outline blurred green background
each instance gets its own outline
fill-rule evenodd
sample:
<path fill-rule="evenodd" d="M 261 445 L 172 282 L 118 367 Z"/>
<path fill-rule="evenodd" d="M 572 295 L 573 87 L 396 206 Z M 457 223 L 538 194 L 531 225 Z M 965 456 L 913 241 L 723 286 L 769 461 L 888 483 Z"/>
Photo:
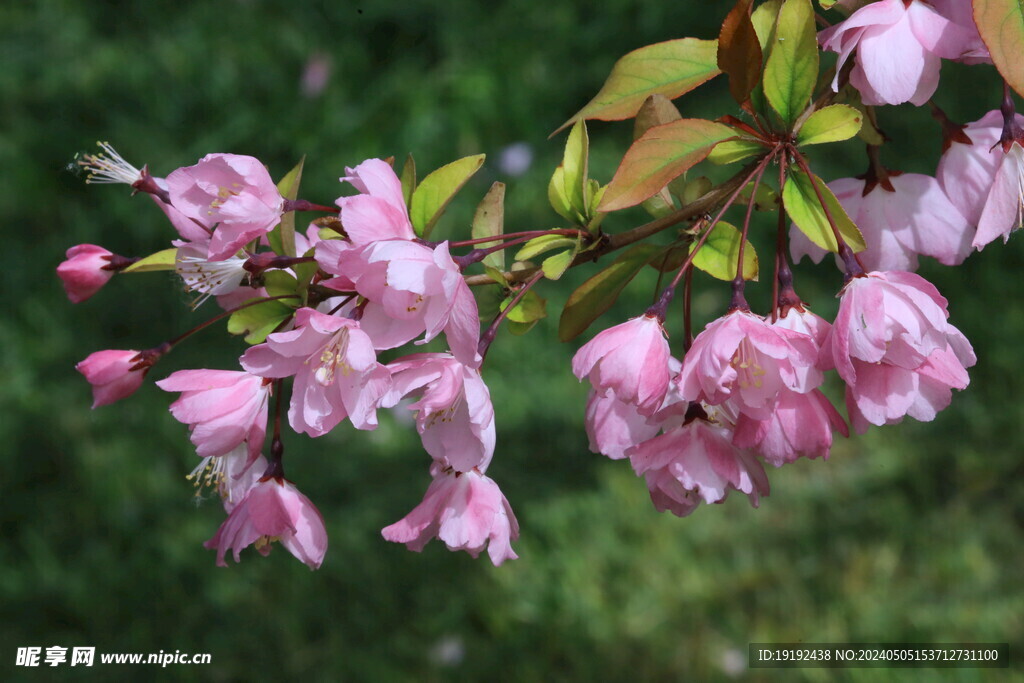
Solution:
<path fill-rule="evenodd" d="M 196 463 L 185 429 L 165 410 L 172 398 L 148 383 L 134 398 L 96 411 L 74 364 L 96 349 L 149 347 L 214 314 L 213 303 L 192 312 L 172 275 L 119 276 L 95 298 L 77 307 L 68 303 L 53 272 L 67 246 L 90 241 L 127 255 L 164 249 L 173 232 L 146 198 L 130 199 L 126 187 L 89 186 L 65 168 L 74 154 L 107 139 L 130 160 L 163 175 L 213 150 L 256 155 L 279 177 L 306 154 L 302 197 L 329 203 L 339 194 L 338 175 L 366 157 L 415 154 L 421 174 L 466 153 L 487 152 L 488 163 L 455 203 L 442 229 L 465 235 L 472 208 L 494 179 L 509 182 L 507 231 L 558 226 L 546 202 L 546 184 L 565 139 L 546 136 L 595 94 L 615 59 L 638 46 L 681 36 L 715 37 L 725 2 L 484 3 L 462 0 L 393 3 L 227 1 L 214 3 L 40 0 L 0 5 L 0 212 L 6 237 L 0 395 L 3 489 L 0 499 L 0 661 L 4 679 L 41 679 L 54 673 L 13 668 L 17 646 L 95 646 L 99 652 L 210 652 L 212 666 L 173 666 L 157 674 L 166 679 L 336 678 L 351 680 L 641 679 L 903 680 L 909 672 L 897 670 L 749 672 L 745 662 L 749 641 L 1024 642 L 1022 373 L 1021 237 L 991 246 L 955 270 L 928 263 L 921 271 L 951 299 L 952 320 L 973 340 L 979 359 L 969 388 L 932 424 L 910 422 L 837 443 L 829 462 L 803 461 L 772 473 L 772 495 L 755 511 L 740 497 L 682 519 L 657 514 L 628 466 L 588 453 L 582 422 L 586 390 L 571 375 L 568 362 L 580 342 L 556 343 L 557 310 L 584 271 L 540 288 L 555 315 L 524 337 L 499 336 L 484 371 L 497 409 L 499 448 L 489 473 L 501 484 L 521 522 L 520 559 L 498 568 L 432 542 L 420 556 L 381 539 L 378 532 L 417 504 L 428 482 L 427 459 L 411 426 L 386 414 L 373 434 L 340 429 L 324 438 L 286 437 L 289 476 L 321 507 L 332 542 L 323 569 L 311 573 L 280 547 L 264 560 L 250 550 L 226 571 L 201 546 L 224 518 L 215 499 L 198 505 L 184 476 Z M 937 128 L 925 111 L 906 106 L 883 112 L 882 126 L 894 140 L 883 160 L 906 171 L 932 173 L 938 156 Z M 990 68 L 947 65 L 937 101 L 960 121 L 974 120 L 999 103 L 999 82 Z M 212 330 L 168 356 L 150 377 L 182 368 L 233 368 L 243 342 Z M 593 124 L 592 175 L 607 183 L 630 138 L 630 124 Z M 834 312 L 837 270 L 798 266 L 798 288 L 823 316 Z M 853 142 L 817 152 L 814 161 L 826 179 L 863 171 L 863 150 Z M 738 113 L 717 81 L 677 101 L 687 117 Z M 701 324 L 722 313 L 728 287 L 699 276 L 696 312 Z M 655 284 L 646 273 L 601 323 L 618 323 L 644 306 Z M 916 680 L 1009 680 L 1017 671 L 914 671 Z M 156 674 L 154 667 L 73 669 L 63 666 L 58 678 Z M 530 168 L 518 178 L 499 161 L 513 142 L 533 153 Z M 639 212 L 605 222 L 614 231 L 644 220 Z M 302 77 L 311 67 L 323 76 L 320 90 Z M 767 301 L 767 276 L 751 300 Z"/>

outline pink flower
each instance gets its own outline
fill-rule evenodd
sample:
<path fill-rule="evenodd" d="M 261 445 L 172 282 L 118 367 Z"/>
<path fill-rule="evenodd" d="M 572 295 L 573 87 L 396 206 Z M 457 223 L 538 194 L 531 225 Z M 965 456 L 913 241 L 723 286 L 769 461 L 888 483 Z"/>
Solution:
<path fill-rule="evenodd" d="M 408 214 L 400 181 L 390 164 L 379 159 L 368 159 L 354 168 L 345 168 L 348 175 L 340 179 L 350 183 L 359 191 L 359 195 L 339 198 L 336 202 L 341 209 L 340 215 L 346 233 L 353 245 L 360 246 L 384 239 L 415 240 L 416 236 Z"/>
<path fill-rule="evenodd" d="M 394 348 L 408 342 L 421 333 L 425 336 L 419 343 L 426 343 L 444 331 L 453 355 L 467 365 L 475 367 L 482 361 L 477 351 L 479 339 L 479 316 L 476 302 L 457 265 L 450 256 L 447 241 L 433 248 L 408 240 L 392 239 L 368 243 L 361 247 L 332 252 L 332 243 L 318 248 L 318 263 L 328 272 L 339 275 L 373 304 L 366 306 L 361 322 L 378 349 Z M 338 257 L 336 261 L 329 260 L 333 253 Z"/>
<path fill-rule="evenodd" d="M 948 322 L 947 302 L 930 283 L 916 274 L 897 271 L 868 273 L 865 277 L 854 278 L 844 287 L 836 320 L 822 348 L 823 357 L 830 357 L 841 377 L 850 385 L 858 384 L 858 369 L 865 366 L 853 364 L 858 360 L 868 364 L 884 363 L 910 370 L 918 368 L 935 352 L 952 348 L 965 367 L 972 366 L 976 359 L 966 338 Z"/>
<path fill-rule="evenodd" d="M 886 189 L 884 181 L 877 183 L 866 193 L 864 179 L 846 178 L 833 181 L 829 186 L 864 236 L 868 248 L 857 255 L 867 270 L 917 270 L 919 255 L 932 256 L 945 265 L 959 265 L 971 251 L 971 226 L 946 196 L 936 179 L 925 175 L 892 173 L 888 179 L 892 189 Z M 794 261 L 806 254 L 817 264 L 827 252 L 814 244 L 794 226 L 791 230 L 790 248 Z"/>
<path fill-rule="evenodd" d="M 959 55 L 947 58 L 968 64 L 991 63 L 991 57 L 987 47 L 982 40 L 973 16 L 973 3 L 968 0 L 929 0 L 929 2 L 939 14 L 948 19 L 954 24 L 956 28 L 948 28 L 944 38 L 953 41 L 959 51 Z"/>
<path fill-rule="evenodd" d="M 777 396 L 783 389 L 805 393 L 820 385 L 824 377 L 817 368 L 818 348 L 814 339 L 808 335 L 771 324 L 748 311 L 734 310 L 723 317 L 711 322 L 697 337 L 683 360 L 682 371 L 677 379 L 683 399 L 717 405 L 731 398 L 736 408 L 754 418 L 763 419 L 770 416 Z"/>
<path fill-rule="evenodd" d="M 586 406 L 585 425 L 590 451 L 602 454 L 614 460 L 625 458 L 625 452 L 630 448 L 657 435 L 660 429 L 657 424 L 650 424 L 645 416 L 640 414 L 635 405 L 622 401 L 613 393 L 604 394 L 592 389 Z"/>
<path fill-rule="evenodd" d="M 61 280 L 69 300 L 74 303 L 79 303 L 91 297 L 113 277 L 114 271 L 109 268 L 112 252 L 96 245 L 88 244 L 81 244 L 69 248 L 66 253 L 67 260 L 63 261 L 57 268 L 57 273 Z"/>
<path fill-rule="evenodd" d="M 735 447 L 732 442 L 732 431 L 728 425 L 697 417 L 687 423 L 641 443 L 626 452 L 636 473 L 645 477 L 654 506 L 660 511 L 668 510 L 681 517 L 691 514 L 701 502 L 710 503 L 722 503 L 731 490 L 738 490 L 747 495 L 754 507 L 758 506 L 760 496 L 769 494 L 769 484 L 763 468 L 749 452 Z"/>
<path fill-rule="evenodd" d="M 110 404 L 131 395 L 141 386 L 148 367 L 134 369 L 140 361 L 140 352 L 133 350 L 105 350 L 92 353 L 76 365 L 76 370 L 83 374 L 93 388 L 94 401 L 92 408 Z"/>
<path fill-rule="evenodd" d="M 433 480 L 420 504 L 401 520 L 383 529 L 382 536 L 389 541 L 406 544 L 410 550 L 420 552 L 428 541 L 436 537 L 445 543 L 450 550 L 465 550 L 475 557 L 486 547 L 492 563 L 497 567 L 506 560 L 518 558 L 509 543 L 519 536 L 518 522 L 508 502 L 494 481 L 477 471 L 457 472 L 436 466 L 432 468 Z"/>
<path fill-rule="evenodd" d="M 977 30 L 960 25 L 943 16 L 931 4 L 918 0 L 882 0 L 860 8 L 844 21 L 820 32 L 818 37 L 822 48 L 839 54 L 833 89 L 838 90 L 839 71 L 855 49 L 857 62 L 850 75 L 850 81 L 860 92 L 864 103 L 870 105 L 899 104 L 909 101 L 918 106 L 924 104 L 933 94 L 939 82 L 940 58 L 957 59 L 975 55 Z"/>
<path fill-rule="evenodd" d="M 670 377 L 669 365 L 670 349 L 661 323 L 654 315 L 644 315 L 602 331 L 576 353 L 572 362 L 574 374 L 581 380 L 586 376 L 596 391 L 602 394 L 612 392 L 618 400 L 636 405 L 641 414 L 650 415 L 660 407 L 668 389 Z"/>
<path fill-rule="evenodd" d="M 943 349 L 934 351 L 923 363 L 912 369 L 886 363 L 868 363 L 858 360 L 853 361 L 858 381 L 846 388 L 846 402 L 851 421 L 858 433 L 864 433 L 870 424 L 878 425 L 899 423 L 906 414 L 920 421 L 930 421 L 951 403 L 952 389 L 964 390 L 970 382 L 966 368 L 975 363 L 973 354 L 956 353 L 950 345 Z"/>
<path fill-rule="evenodd" d="M 252 544 L 264 556 L 269 554 L 272 542 L 279 541 L 290 553 L 313 569 L 320 567 L 327 549 L 328 540 L 322 516 L 312 502 L 291 483 L 282 478 L 263 477 L 231 511 L 228 517 L 211 539 L 204 543 L 204 547 L 217 550 L 217 565 L 226 567 L 225 554 L 231 549 L 236 563 L 240 561 L 240 551 Z"/>
<path fill-rule="evenodd" d="M 165 391 L 182 392 L 180 397 L 170 406 L 170 411 L 177 420 L 190 426 L 191 440 L 201 457 L 224 455 L 246 442 L 250 458 L 255 459 L 262 451 L 266 430 L 271 381 L 242 371 L 198 370 L 181 370 L 155 383 Z"/>
<path fill-rule="evenodd" d="M 439 462 L 447 463 L 457 471 L 467 472 L 474 468 L 484 471 L 492 458 L 495 444 L 494 412 L 488 389 L 477 369 L 466 366 L 449 354 L 431 353 L 404 357 L 387 366 L 392 378 L 392 388 L 384 404 L 395 405 L 404 397 L 417 394 L 420 399 L 407 407 L 416 413 L 417 428 L 427 452 Z"/>
<path fill-rule="evenodd" d="M 251 458 L 246 444 L 242 443 L 223 455 L 202 457 L 199 463 L 186 478 L 192 481 L 197 490 L 195 496 L 200 497 L 201 488 L 205 486 L 215 489 L 221 498 L 226 513 L 230 513 L 245 496 L 259 481 L 268 467 L 268 461 L 258 453 L 255 459 Z"/>
<path fill-rule="evenodd" d="M 973 143 L 969 145 L 953 141 L 940 159 L 937 172 L 938 180 L 951 201 L 977 229 L 972 246 L 979 249 L 1001 236 L 1006 240 L 1012 230 L 1021 227 L 1024 202 L 1024 150 L 1018 142 L 1012 143 L 1007 153 L 999 143 L 1003 132 L 1003 117 L 999 111 L 991 111 L 979 120 L 968 124 L 963 131 Z M 1017 126 L 1024 128 L 1024 116 L 1016 115 L 1015 120 Z"/>
<path fill-rule="evenodd" d="M 175 271 L 181 276 L 187 290 L 201 294 L 192 306 L 197 308 L 211 296 L 222 297 L 242 289 L 242 282 L 247 279 L 248 273 L 244 268 L 247 258 L 234 255 L 218 260 L 210 260 L 209 256 L 210 238 L 193 241 L 194 242 L 174 242 L 178 248 L 175 259 Z M 256 290 L 250 287 L 245 287 L 246 294 L 240 303 L 249 298 L 256 296 Z"/>
<path fill-rule="evenodd" d="M 240 359 L 242 365 L 248 372 L 261 377 L 277 378 L 295 376 L 289 412 L 289 422 L 295 431 L 321 437 L 348 416 L 357 429 L 374 429 L 377 424 L 376 411 L 389 386 L 389 373 L 377 360 L 372 343 L 357 321 L 325 314 L 304 307 L 295 314 L 295 330 L 269 334 L 265 343 L 250 348 Z"/>
<path fill-rule="evenodd" d="M 777 467 L 793 462 L 800 456 L 809 458 L 828 457 L 833 440 L 833 431 L 838 431 L 844 436 L 850 435 L 844 420 L 820 390 L 815 390 L 803 394 L 790 391 L 780 392 L 775 408 L 770 417 L 758 420 L 740 413 L 732 442 L 735 446 L 753 450 L 763 456 L 765 460 Z"/>
<path fill-rule="evenodd" d="M 186 217 L 207 224 L 218 223 L 211 240 L 209 258 L 217 261 L 231 256 L 246 243 L 269 232 L 280 220 L 283 211 L 284 201 L 263 164 L 253 157 L 229 154 L 207 154 L 196 165 L 175 170 L 166 179 L 171 202 L 174 208 Z"/>

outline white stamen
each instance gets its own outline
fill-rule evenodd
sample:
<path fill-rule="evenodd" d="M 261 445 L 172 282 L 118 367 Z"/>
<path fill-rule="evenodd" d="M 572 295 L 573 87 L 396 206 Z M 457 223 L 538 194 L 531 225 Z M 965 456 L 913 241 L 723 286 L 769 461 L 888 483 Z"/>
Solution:
<path fill-rule="evenodd" d="M 86 184 L 124 184 L 131 185 L 142 178 L 142 172 L 129 163 L 107 142 L 97 142 L 97 145 L 104 151 L 96 155 L 84 154 L 76 163 L 88 172 Z"/>
<path fill-rule="evenodd" d="M 319 367 L 314 371 L 314 379 L 323 386 L 330 386 L 335 380 L 335 373 L 339 368 L 344 376 L 348 376 L 353 370 L 346 359 L 350 335 L 348 328 L 342 328 L 333 336 L 330 341 L 321 348 L 318 363 Z"/>
<path fill-rule="evenodd" d="M 247 273 L 244 269 L 246 259 L 235 256 L 222 261 L 209 261 L 199 257 L 178 255 L 175 271 L 182 277 L 187 291 L 194 291 L 202 294 L 193 304 L 193 308 L 197 308 L 211 296 L 218 296 L 227 294 L 239 288 Z"/>

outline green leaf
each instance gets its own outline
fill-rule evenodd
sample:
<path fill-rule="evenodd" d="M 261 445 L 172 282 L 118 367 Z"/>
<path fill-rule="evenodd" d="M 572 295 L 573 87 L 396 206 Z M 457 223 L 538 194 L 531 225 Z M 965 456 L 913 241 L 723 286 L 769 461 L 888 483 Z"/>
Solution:
<path fill-rule="evenodd" d="M 1024 19 L 1024 0 L 974 0 L 973 5 L 974 19 L 980 34 L 990 53 L 993 62 L 1005 81 L 1019 94 L 1024 95 Z"/>
<path fill-rule="evenodd" d="M 414 159 L 411 153 L 409 153 L 402 169 L 400 181 L 404 200 L 407 206 L 411 205 L 412 196 L 416 186 L 416 167 Z"/>
<path fill-rule="evenodd" d="M 639 244 L 620 254 L 608 267 L 591 277 L 572 293 L 566 303 L 559 322 L 559 339 L 564 342 L 571 340 L 587 329 L 597 318 L 611 307 L 623 289 L 649 261 L 663 252 L 662 248 L 647 244 Z"/>
<path fill-rule="evenodd" d="M 757 155 L 767 153 L 768 149 L 762 144 L 752 140 L 744 139 L 722 141 L 710 152 L 707 158 L 711 163 L 718 165 L 727 165 Z"/>
<path fill-rule="evenodd" d="M 564 173 L 564 167 L 560 165 L 555 169 L 548 186 L 548 198 L 552 207 L 559 215 L 577 225 L 583 218 L 575 213 L 565 192 Z"/>
<path fill-rule="evenodd" d="M 601 186 L 599 182 L 593 179 L 588 180 L 589 186 L 590 206 L 589 210 L 590 220 L 586 226 L 587 230 L 595 234 L 606 214 L 598 210 L 607 186 Z"/>
<path fill-rule="evenodd" d="M 428 174 L 413 192 L 410 204 L 410 217 L 417 235 L 423 238 L 428 238 L 432 230 L 451 200 L 483 163 L 485 155 L 479 154 L 454 161 Z"/>
<path fill-rule="evenodd" d="M 506 319 L 512 322 L 521 323 L 532 323 L 537 321 L 546 317 L 546 300 L 534 291 L 529 289 L 516 305 L 508 314 Z M 500 307 L 500 311 L 504 311 L 508 306 L 514 297 L 505 298 Z"/>
<path fill-rule="evenodd" d="M 667 186 L 650 198 L 644 201 L 641 205 L 648 214 L 655 218 L 660 218 L 668 215 L 674 212 L 676 208 Z"/>
<path fill-rule="evenodd" d="M 862 127 L 863 116 L 858 110 L 851 106 L 840 104 L 833 104 L 816 111 L 807 118 L 797 135 L 797 142 L 801 145 L 809 145 L 840 141 L 848 139 L 856 135 Z"/>
<path fill-rule="evenodd" d="M 279 300 L 270 300 L 263 303 L 250 306 L 237 311 L 229 317 L 227 326 L 229 333 L 237 335 L 245 334 L 245 341 L 250 344 L 258 344 L 263 342 L 267 336 L 285 320 L 294 313 L 294 309 L 286 304 Z"/>
<path fill-rule="evenodd" d="M 683 119 L 651 128 L 629 148 L 607 189 L 599 209 L 608 212 L 633 206 L 652 196 L 674 179 L 705 158 L 716 144 L 735 135 L 732 129 L 722 124 L 700 119 Z"/>
<path fill-rule="evenodd" d="M 681 190 L 677 195 L 684 206 L 692 203 L 712 190 L 714 186 L 710 179 L 704 176 L 700 176 L 689 180 L 684 183 Z"/>
<path fill-rule="evenodd" d="M 694 257 L 693 265 L 717 279 L 731 281 L 735 278 L 741 240 L 741 232 L 731 224 L 719 221 Z M 747 241 L 744 246 L 743 261 L 743 274 L 745 280 L 756 280 L 758 275 L 758 259 L 753 246 Z M 690 245 L 689 251 L 692 253 L 696 243 Z"/>
<path fill-rule="evenodd" d="M 588 167 L 589 141 L 585 122 L 581 120 L 574 124 L 566 142 L 562 165 L 563 171 L 562 180 L 564 184 L 564 194 L 571 207 L 586 220 L 589 208 L 587 179 Z"/>
<path fill-rule="evenodd" d="M 287 212 L 282 215 L 281 223 L 268 235 L 268 241 L 276 253 L 288 256 L 296 256 L 295 235 L 295 212 Z M 297 198 L 304 164 L 305 156 L 303 156 L 295 167 L 285 175 L 277 185 L 278 190 L 284 198 L 293 200 Z"/>
<path fill-rule="evenodd" d="M 554 249 L 577 246 L 578 242 L 576 238 L 555 234 L 553 235 L 542 235 L 529 240 L 519 251 L 515 256 L 515 260 L 520 261 L 526 261 L 540 254 Z"/>
<path fill-rule="evenodd" d="M 279 296 L 297 293 L 298 285 L 296 278 L 290 274 L 282 270 L 268 270 L 263 275 L 264 286 L 269 296 Z"/>
<path fill-rule="evenodd" d="M 826 215 L 812 185 L 811 178 L 800 170 L 791 166 L 783 191 L 783 203 L 787 213 L 797 228 L 818 246 L 832 252 L 838 252 L 838 245 Z M 815 182 L 843 239 L 854 252 L 862 251 L 866 246 L 862 235 L 825 183 L 818 176 L 813 176 Z"/>
<path fill-rule="evenodd" d="M 315 261 L 311 262 L 305 262 L 294 265 L 292 268 L 296 275 L 297 284 L 300 291 L 305 292 L 319 268 L 319 264 Z M 315 255 L 316 248 L 312 247 L 302 256 L 309 257 Z"/>
<path fill-rule="evenodd" d="M 500 236 L 503 232 L 505 184 L 500 182 L 495 182 L 481 201 L 474 214 L 471 231 L 472 239 Z M 483 263 L 503 270 L 505 262 L 504 250 L 500 250 L 490 254 L 483 259 Z M 494 245 L 485 243 L 484 247 Z"/>
<path fill-rule="evenodd" d="M 761 46 L 750 17 L 750 7 L 753 0 L 737 0 L 736 4 L 726 17 L 721 27 L 718 44 L 717 62 L 721 70 L 728 75 L 730 92 L 738 104 L 742 105 L 747 102 L 753 89 L 757 84 L 761 76 L 762 60 Z"/>
<path fill-rule="evenodd" d="M 654 94 L 646 99 L 637 114 L 634 123 L 633 139 L 638 139 L 648 130 L 653 127 L 681 119 L 678 109 L 668 98 L 660 94 Z"/>
<path fill-rule="evenodd" d="M 751 15 L 751 19 L 762 53 L 762 63 L 767 62 L 774 42 L 774 34 L 779 12 L 781 8 L 783 0 L 767 0 L 755 8 Z M 750 100 L 756 111 L 767 114 L 767 103 L 765 99 L 763 82 L 758 82 L 751 93 Z"/>
<path fill-rule="evenodd" d="M 545 259 L 542 263 L 542 270 L 546 278 L 553 280 L 558 280 L 570 266 L 574 259 L 577 251 L 573 249 L 561 252 Z"/>
<path fill-rule="evenodd" d="M 655 93 L 673 99 L 695 88 L 720 73 L 717 63 L 717 41 L 684 38 L 650 45 L 630 52 L 617 61 L 602 88 L 592 100 L 558 129 L 555 133 L 582 119 L 618 120 L 633 117 L 647 98 Z"/>
<path fill-rule="evenodd" d="M 508 283 L 503 272 L 499 269 L 488 265 L 484 265 L 485 274 L 489 276 L 495 283 L 503 287 L 507 287 Z"/>
<path fill-rule="evenodd" d="M 167 270 L 175 270 L 176 264 L 176 260 L 177 248 L 168 248 L 145 257 L 120 271 L 122 273 L 132 273 L 149 272 Z"/>
<path fill-rule="evenodd" d="M 766 64 L 763 81 L 764 91 L 769 103 L 787 125 L 792 125 L 809 103 L 817 80 L 819 59 L 813 7 L 810 0 L 785 0 L 779 12 L 774 39 Z"/>

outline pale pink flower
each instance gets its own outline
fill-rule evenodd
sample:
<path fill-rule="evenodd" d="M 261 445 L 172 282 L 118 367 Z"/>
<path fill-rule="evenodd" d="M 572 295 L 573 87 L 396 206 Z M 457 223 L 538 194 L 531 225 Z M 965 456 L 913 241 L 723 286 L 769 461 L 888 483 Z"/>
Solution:
<path fill-rule="evenodd" d="M 725 424 L 710 421 L 701 417 L 697 417 L 686 423 L 635 446 L 626 453 L 637 474 L 644 476 L 654 505 L 660 511 L 668 510 L 681 517 L 691 514 L 700 503 L 722 503 L 731 490 L 738 490 L 747 495 L 752 505 L 758 507 L 760 496 L 768 496 L 769 486 L 766 474 L 752 454 L 733 445 L 731 428 Z"/>
<path fill-rule="evenodd" d="M 94 399 L 92 408 L 110 404 L 134 393 L 141 386 L 148 367 L 132 370 L 140 362 L 140 352 L 133 350 L 104 350 L 93 353 L 76 365 L 76 370 L 83 374 L 92 387 Z"/>
<path fill-rule="evenodd" d="M 432 468 L 433 480 L 420 504 L 401 520 L 383 529 L 381 534 L 386 540 L 406 544 L 410 550 L 420 552 L 428 541 L 436 537 L 445 543 L 450 550 L 465 550 L 475 557 L 486 547 L 492 563 L 497 566 L 509 559 L 518 558 L 509 544 L 519 537 L 518 522 L 508 502 L 496 483 L 492 479 L 477 471 L 458 472 L 435 464 Z"/>
<path fill-rule="evenodd" d="M 405 203 L 400 180 L 389 163 L 378 159 L 368 159 L 354 168 L 346 168 L 347 176 L 340 178 L 342 182 L 349 182 L 361 194 L 339 198 L 336 202 L 341 209 L 340 217 L 347 235 L 352 244 L 359 246 L 382 240 L 415 240 L 416 236 Z"/>
<path fill-rule="evenodd" d="M 112 252 L 96 245 L 88 244 L 81 244 L 69 248 L 66 253 L 66 259 L 56 269 L 69 300 L 74 303 L 79 303 L 91 297 L 109 281 L 114 274 L 114 270 L 109 268 Z"/>
<path fill-rule="evenodd" d="M 219 494 L 226 512 L 230 513 L 244 497 L 259 481 L 268 468 L 268 461 L 260 454 L 251 459 L 247 444 L 243 443 L 223 455 L 201 457 L 199 463 L 186 478 L 192 481 L 196 489 L 196 498 L 200 497 L 203 487 L 209 487 Z"/>
<path fill-rule="evenodd" d="M 1000 111 L 991 111 L 977 121 L 967 124 L 963 131 L 972 142 L 970 145 L 953 141 L 940 159 L 937 172 L 939 182 L 951 201 L 978 230 L 973 239 L 973 247 L 980 249 L 1000 236 L 1007 240 L 1011 231 L 1021 227 L 1024 214 L 1024 150 L 1019 142 L 1013 142 L 1006 153 L 1000 143 L 1003 132 L 1003 117 Z M 1015 124 L 1024 129 L 1024 116 L 1015 115 Z"/>
<path fill-rule="evenodd" d="M 426 451 L 439 462 L 447 462 L 457 471 L 466 472 L 474 468 L 484 471 L 492 458 L 495 444 L 494 413 L 489 391 L 478 369 L 466 366 L 449 354 L 429 353 L 403 357 L 387 366 L 392 378 L 392 388 L 383 405 L 396 405 L 402 398 L 412 395 L 419 399 L 407 407 L 416 413 L 416 425 Z"/>
<path fill-rule="evenodd" d="M 839 72 L 856 49 L 856 63 L 850 75 L 850 81 L 860 92 L 864 103 L 870 105 L 899 104 L 909 101 L 920 107 L 933 95 L 938 83 L 941 58 L 968 59 L 977 53 L 976 29 L 958 24 L 939 13 L 931 4 L 917 0 L 882 0 L 858 9 L 848 19 L 820 32 L 818 36 L 822 48 L 839 54 L 833 89 L 838 89 Z"/>
<path fill-rule="evenodd" d="M 854 278 L 843 288 L 836 320 L 822 348 L 823 356 L 830 357 L 841 377 L 851 386 L 859 383 L 858 370 L 869 364 L 882 363 L 910 370 L 918 369 L 934 352 L 952 348 L 964 367 L 972 366 L 976 360 L 969 343 L 959 330 L 948 323 L 947 303 L 931 283 L 913 273 L 891 271 L 869 273 L 863 277 Z"/>
<path fill-rule="evenodd" d="M 240 371 L 208 370 L 179 370 L 155 384 L 165 391 L 181 392 L 181 396 L 169 407 L 174 418 L 190 427 L 190 438 L 199 456 L 203 457 L 223 455 L 245 443 L 251 459 L 255 459 L 261 451 L 265 439 L 271 382 L 267 379 Z"/>
<path fill-rule="evenodd" d="M 177 249 L 175 260 L 175 270 L 182 278 L 186 290 L 200 293 L 193 305 L 194 309 L 213 296 L 220 298 L 243 289 L 244 297 L 238 304 L 246 299 L 255 297 L 257 290 L 250 287 L 242 287 L 242 282 L 247 279 L 248 273 L 244 268 L 247 258 L 236 254 L 220 260 L 210 260 L 209 255 L 210 238 L 191 242 L 175 242 Z"/>
<path fill-rule="evenodd" d="M 373 242 L 357 248 L 341 250 L 335 263 L 326 262 L 318 253 L 318 263 L 328 272 L 342 275 L 358 293 L 371 302 L 364 311 L 361 323 L 378 349 L 395 348 L 424 333 L 420 344 L 428 342 L 443 331 L 453 355 L 468 366 L 477 367 L 482 360 L 477 350 L 479 339 L 479 315 L 475 299 L 464 279 L 460 269 L 450 256 L 447 241 L 432 248 L 409 240 L 391 239 Z M 330 254 L 329 249 L 323 249 L 323 254 Z"/>
<path fill-rule="evenodd" d="M 824 377 L 817 368 L 818 347 L 812 336 L 774 325 L 746 310 L 735 310 L 708 324 L 697 337 L 684 358 L 681 373 L 677 379 L 683 399 L 717 405 L 731 399 L 737 409 L 761 420 L 771 415 L 778 392 L 787 390 L 805 393 L 820 385 Z"/>
<path fill-rule="evenodd" d="M 959 56 L 942 56 L 967 64 L 992 63 L 990 54 L 980 35 L 973 16 L 973 3 L 969 0 L 927 0 L 938 13 L 952 22 L 957 27 L 948 29 L 943 38 L 954 41 Z"/>
<path fill-rule="evenodd" d="M 573 371 L 578 379 L 588 378 L 595 390 L 600 393 L 612 392 L 619 400 L 636 405 L 641 414 L 650 415 L 660 407 L 668 390 L 670 377 L 669 362 L 670 354 L 669 345 L 661 322 L 654 315 L 644 315 L 604 330 L 577 351 L 572 361 Z"/>
<path fill-rule="evenodd" d="M 659 424 L 650 424 L 647 418 L 639 413 L 636 405 L 622 401 L 613 392 L 603 393 L 592 389 L 586 406 L 585 425 L 590 450 L 615 460 L 625 458 L 625 452 L 630 448 L 657 435 L 660 430 Z"/>
<path fill-rule="evenodd" d="M 209 259 L 218 260 L 230 257 L 246 243 L 267 233 L 279 222 L 283 211 L 284 201 L 263 164 L 254 157 L 230 154 L 207 154 L 196 165 L 175 170 L 166 179 L 171 203 L 180 213 L 205 225 L 218 223 L 210 242 Z"/>
<path fill-rule="evenodd" d="M 242 366 L 250 373 L 263 377 L 278 378 L 295 376 L 289 412 L 289 422 L 295 431 L 321 437 L 348 416 L 357 429 L 374 429 L 377 425 L 376 411 L 389 386 L 389 372 L 377 361 L 371 340 L 355 320 L 324 314 L 309 308 L 301 308 L 295 315 L 295 329 L 268 335 L 265 343 L 250 348 L 240 359 Z"/>
<path fill-rule="evenodd" d="M 878 425 L 899 423 L 906 414 L 920 421 L 930 421 L 951 403 L 952 389 L 963 390 L 969 385 L 969 378 L 966 368 L 974 364 L 974 356 L 955 352 L 951 346 L 932 352 L 923 363 L 912 369 L 886 363 L 869 363 L 858 360 L 853 361 L 857 379 L 855 384 L 847 384 L 846 402 L 851 421 L 858 433 L 864 433 L 870 424 Z"/>
<path fill-rule="evenodd" d="M 217 566 L 227 566 L 225 555 L 229 550 L 233 551 L 235 562 L 240 562 L 240 551 L 252 544 L 264 556 L 270 553 L 272 542 L 279 541 L 290 553 L 313 569 L 320 567 L 327 549 L 328 539 L 322 516 L 313 503 L 289 481 L 276 477 L 263 477 L 231 511 L 228 517 L 212 538 L 204 543 L 204 547 L 217 550 Z"/>
<path fill-rule="evenodd" d="M 935 178 L 919 174 L 893 174 L 887 177 L 892 189 L 886 189 L 884 181 L 877 183 L 865 194 L 865 179 L 843 178 L 828 184 L 863 235 L 867 248 L 857 254 L 867 270 L 917 270 L 919 255 L 931 256 L 944 265 L 958 265 L 971 253 L 972 226 L 950 201 Z M 827 252 L 813 243 L 795 225 L 790 231 L 790 248 L 793 259 L 797 260 L 808 254 L 815 263 L 819 263 Z"/>
<path fill-rule="evenodd" d="M 844 436 L 849 436 L 848 428 L 842 417 L 819 389 L 803 394 L 790 391 L 780 392 L 774 410 L 768 418 L 758 420 L 741 413 L 738 418 L 733 441 L 734 446 L 755 450 L 768 462 L 777 467 L 793 462 L 799 457 L 815 458 L 820 457 L 827 458 L 833 441 L 833 432 L 837 431 Z"/>

